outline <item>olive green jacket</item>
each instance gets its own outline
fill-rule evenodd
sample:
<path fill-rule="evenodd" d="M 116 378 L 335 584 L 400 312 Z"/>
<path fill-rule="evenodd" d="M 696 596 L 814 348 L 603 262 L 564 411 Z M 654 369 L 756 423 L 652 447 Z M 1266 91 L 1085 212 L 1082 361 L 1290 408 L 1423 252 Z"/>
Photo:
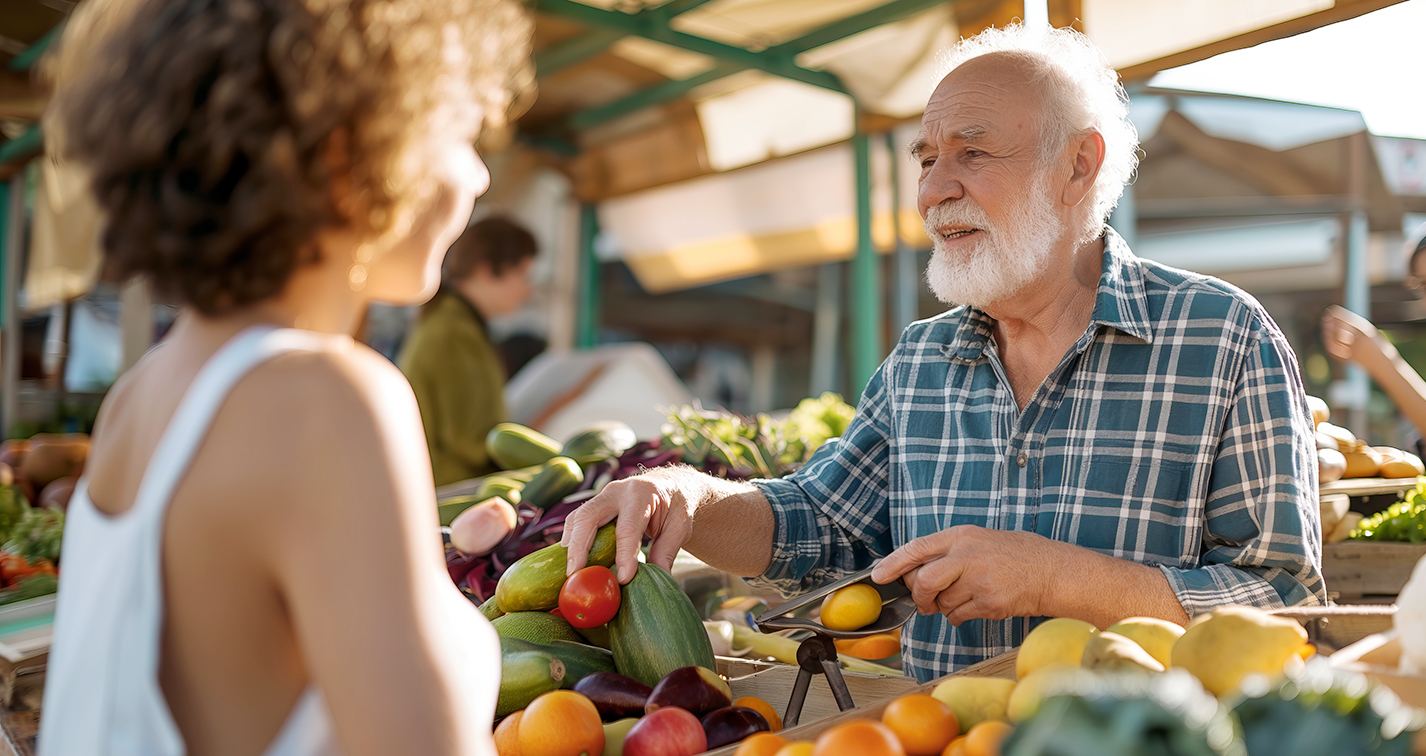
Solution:
<path fill-rule="evenodd" d="M 507 418 L 503 395 L 505 375 L 502 363 L 490 341 L 483 318 L 469 301 L 454 291 L 443 288 L 424 312 L 404 345 L 397 361 L 415 392 L 429 448 L 435 482 L 439 486 L 487 474 L 496 470 L 486 449 L 485 438 L 492 427 Z"/>

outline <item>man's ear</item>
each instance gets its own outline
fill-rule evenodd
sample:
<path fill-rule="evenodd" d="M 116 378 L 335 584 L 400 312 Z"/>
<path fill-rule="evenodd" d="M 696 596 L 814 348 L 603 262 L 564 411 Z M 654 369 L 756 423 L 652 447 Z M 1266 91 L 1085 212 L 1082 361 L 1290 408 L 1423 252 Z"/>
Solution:
<path fill-rule="evenodd" d="M 1102 135 L 1096 131 L 1090 131 L 1071 140 L 1074 149 L 1072 168 L 1072 173 L 1063 191 L 1062 200 L 1067 206 L 1078 206 L 1090 193 L 1104 161 L 1105 147 Z"/>

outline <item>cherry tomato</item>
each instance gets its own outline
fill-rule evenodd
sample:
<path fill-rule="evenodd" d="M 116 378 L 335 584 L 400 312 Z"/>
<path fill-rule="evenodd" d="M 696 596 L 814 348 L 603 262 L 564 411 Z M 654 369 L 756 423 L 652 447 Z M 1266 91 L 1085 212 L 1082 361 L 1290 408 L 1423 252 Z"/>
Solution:
<path fill-rule="evenodd" d="M 613 572 L 606 567 L 595 565 L 577 571 L 567 579 L 559 595 L 559 608 L 564 618 L 576 628 L 591 628 L 603 625 L 613 618 L 617 612 L 621 602 L 620 587 Z"/>

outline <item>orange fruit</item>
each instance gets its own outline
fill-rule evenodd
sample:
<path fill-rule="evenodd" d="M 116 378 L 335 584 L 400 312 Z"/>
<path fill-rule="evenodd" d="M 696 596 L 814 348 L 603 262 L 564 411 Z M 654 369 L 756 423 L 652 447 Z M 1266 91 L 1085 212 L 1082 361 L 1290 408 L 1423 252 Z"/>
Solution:
<path fill-rule="evenodd" d="M 942 752 L 941 756 L 965 756 L 965 742 L 968 736 L 962 735 L 953 739 Z"/>
<path fill-rule="evenodd" d="M 862 659 L 875 660 L 884 659 L 901 652 L 901 645 L 898 637 L 888 634 L 878 634 L 860 639 L 854 646 L 849 655 Z"/>
<path fill-rule="evenodd" d="M 771 732 L 776 733 L 782 729 L 781 719 L 776 709 L 764 700 L 754 697 L 741 697 L 732 702 L 732 706 L 739 706 L 751 709 L 762 715 L 769 725 Z"/>
<path fill-rule="evenodd" d="M 855 753 L 859 756 L 906 756 L 906 752 L 895 734 L 890 729 L 878 722 L 867 719 L 857 719 L 832 727 L 821 734 L 818 738 L 811 756 L 842 756 Z"/>
<path fill-rule="evenodd" d="M 494 740 L 498 756 L 522 756 L 518 740 L 518 730 L 523 710 L 507 715 L 494 730 Z"/>
<path fill-rule="evenodd" d="M 880 595 L 874 587 L 865 583 L 857 583 L 838 590 L 827 596 L 821 605 L 820 618 L 823 625 L 829 629 L 839 631 L 852 631 L 860 629 L 876 621 L 880 616 L 882 604 Z"/>
<path fill-rule="evenodd" d="M 788 743 L 776 752 L 773 756 L 812 756 L 815 746 L 813 742 L 809 741 L 794 741 Z"/>
<path fill-rule="evenodd" d="M 760 732 L 752 735 L 743 740 L 735 752 L 733 756 L 775 756 L 788 743 L 784 738 L 770 733 Z"/>
<path fill-rule="evenodd" d="M 938 756 L 959 733 L 959 724 L 953 711 L 945 704 L 929 695 L 921 694 L 912 694 L 897 698 L 888 704 L 882 716 L 882 723 L 892 730 L 909 756 Z"/>
<path fill-rule="evenodd" d="M 599 756 L 604 751 L 605 737 L 600 716 L 592 702 L 584 696 L 572 691 L 558 690 L 541 695 L 528 705 L 521 716 L 518 728 L 519 756 Z"/>
<path fill-rule="evenodd" d="M 1013 731 L 1014 727 L 1002 721 L 989 720 L 977 724 L 970 729 L 966 735 L 964 750 L 965 756 L 999 756 L 1002 743 L 1006 740 Z"/>

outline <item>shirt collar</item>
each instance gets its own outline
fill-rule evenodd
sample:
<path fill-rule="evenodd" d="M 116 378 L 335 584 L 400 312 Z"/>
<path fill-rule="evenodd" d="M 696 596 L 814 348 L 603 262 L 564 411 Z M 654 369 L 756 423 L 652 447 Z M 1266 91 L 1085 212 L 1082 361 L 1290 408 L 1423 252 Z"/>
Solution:
<path fill-rule="evenodd" d="M 488 333 L 488 326 L 485 319 L 474 304 L 454 287 L 442 282 L 438 290 L 437 296 L 444 294 L 449 296 L 464 306 L 476 323 L 482 333 Z"/>
<path fill-rule="evenodd" d="M 1152 328 L 1150 323 L 1141 263 L 1121 236 L 1111 228 L 1106 227 L 1103 237 L 1104 245 L 1102 271 L 1090 324 L 1091 331 L 1096 326 L 1111 327 L 1147 343 L 1152 343 Z M 941 346 L 942 354 L 957 361 L 973 362 L 981 357 L 993 333 L 994 319 L 984 311 L 973 307 L 966 307 L 952 342 Z"/>

